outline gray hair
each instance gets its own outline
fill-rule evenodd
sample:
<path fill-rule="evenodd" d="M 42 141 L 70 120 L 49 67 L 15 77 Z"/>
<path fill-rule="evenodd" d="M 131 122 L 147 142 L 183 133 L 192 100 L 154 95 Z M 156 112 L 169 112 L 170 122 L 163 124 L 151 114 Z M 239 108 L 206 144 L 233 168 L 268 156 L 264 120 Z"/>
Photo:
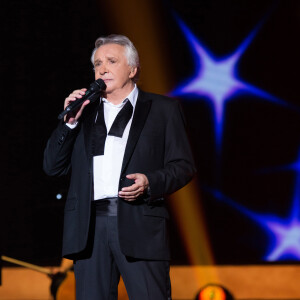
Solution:
<path fill-rule="evenodd" d="M 132 80 L 137 83 L 139 77 L 140 71 L 140 66 L 138 53 L 135 47 L 131 41 L 126 37 L 126 36 L 113 34 L 106 37 L 100 37 L 96 40 L 94 49 L 91 56 L 91 61 L 94 66 L 94 59 L 96 51 L 103 45 L 108 44 L 117 44 L 123 46 L 125 49 L 125 55 L 127 59 L 128 65 L 132 67 L 137 68 L 137 72 Z"/>

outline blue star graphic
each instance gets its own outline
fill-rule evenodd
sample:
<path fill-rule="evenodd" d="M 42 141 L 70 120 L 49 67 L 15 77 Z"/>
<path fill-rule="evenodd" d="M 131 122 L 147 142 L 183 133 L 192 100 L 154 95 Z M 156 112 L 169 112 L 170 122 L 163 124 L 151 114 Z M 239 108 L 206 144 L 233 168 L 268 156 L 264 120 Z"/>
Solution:
<path fill-rule="evenodd" d="M 224 112 L 224 107 L 227 100 L 242 93 L 248 93 L 266 100 L 283 105 L 287 105 L 286 103 L 274 96 L 250 84 L 245 82 L 238 78 L 238 64 L 240 59 L 255 36 L 260 26 L 259 24 L 232 54 L 222 58 L 217 58 L 207 49 L 203 45 L 180 19 L 176 17 L 179 25 L 185 36 L 193 54 L 195 71 L 194 75 L 172 91 L 169 96 L 181 96 L 193 98 L 197 98 L 200 96 L 207 98 L 212 102 L 214 110 L 215 126 L 215 132 L 217 149 L 221 147 Z"/>
<path fill-rule="evenodd" d="M 266 226 L 270 229 L 275 236 L 274 246 L 272 250 L 266 257 L 266 261 L 274 261 L 279 260 L 282 258 L 288 257 L 300 259 L 300 223 L 298 219 L 292 219 L 286 224 L 280 223 L 280 220 L 271 222 L 273 221 L 266 222 Z"/>
<path fill-rule="evenodd" d="M 291 209 L 288 217 L 284 218 L 281 218 L 275 215 L 256 213 L 237 203 L 228 197 L 216 190 L 210 190 L 216 199 L 224 202 L 249 217 L 263 228 L 267 233 L 270 239 L 268 254 L 265 255 L 264 259 L 268 261 L 285 260 L 287 259 L 300 260 L 300 212 L 299 208 L 300 198 L 299 200 L 300 192 L 300 151 L 297 159 L 294 163 L 278 168 L 280 170 L 291 170 L 296 172 L 294 188 L 294 192 Z"/>

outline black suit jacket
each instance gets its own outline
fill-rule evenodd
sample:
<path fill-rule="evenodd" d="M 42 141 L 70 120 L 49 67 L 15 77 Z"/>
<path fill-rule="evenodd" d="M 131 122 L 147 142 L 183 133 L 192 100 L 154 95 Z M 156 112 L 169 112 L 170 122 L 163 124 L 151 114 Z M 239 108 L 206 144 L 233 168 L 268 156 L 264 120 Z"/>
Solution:
<path fill-rule="evenodd" d="M 119 182 L 119 188 L 133 184 L 126 178 L 126 174 L 141 173 L 146 175 L 149 181 L 150 195 L 144 195 L 134 202 L 128 202 L 119 197 L 118 206 L 118 219 L 119 239 L 122 252 L 128 256 L 141 259 L 164 260 L 170 259 L 168 240 L 168 220 L 169 216 L 163 197 L 176 191 L 188 183 L 191 179 L 195 170 L 189 143 L 186 135 L 183 115 L 178 101 L 164 96 L 139 91 L 138 97 L 131 127 L 125 151 Z M 90 228 L 91 214 L 91 202 L 93 198 L 93 157 L 91 151 L 91 136 L 96 110 L 94 106 L 98 105 L 94 103 L 86 107 L 79 125 L 73 130 L 61 122 L 55 130 L 49 140 L 44 153 L 44 170 L 49 175 L 65 175 L 71 170 L 71 180 L 65 207 L 63 243 L 63 255 L 73 259 L 86 248 Z"/>

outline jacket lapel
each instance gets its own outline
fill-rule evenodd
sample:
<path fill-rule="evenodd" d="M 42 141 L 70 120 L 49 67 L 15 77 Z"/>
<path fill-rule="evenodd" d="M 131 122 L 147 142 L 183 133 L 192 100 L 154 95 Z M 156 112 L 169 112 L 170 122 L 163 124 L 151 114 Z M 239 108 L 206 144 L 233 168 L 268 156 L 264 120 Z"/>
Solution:
<path fill-rule="evenodd" d="M 139 94 L 136 105 L 132 122 L 126 147 L 125 151 L 122 165 L 121 174 L 122 175 L 132 155 L 134 149 L 138 140 L 145 123 L 146 120 L 151 106 L 152 101 L 151 100 L 146 98 L 146 94 L 143 91 L 139 90 Z"/>
<path fill-rule="evenodd" d="M 84 141 L 86 153 L 89 159 L 91 157 L 92 153 L 92 139 L 93 141 L 92 135 L 93 129 L 92 131 L 95 122 L 97 111 L 97 106 L 99 105 L 99 101 L 95 101 L 97 102 L 92 103 L 85 108 L 83 119 L 83 125 Z"/>

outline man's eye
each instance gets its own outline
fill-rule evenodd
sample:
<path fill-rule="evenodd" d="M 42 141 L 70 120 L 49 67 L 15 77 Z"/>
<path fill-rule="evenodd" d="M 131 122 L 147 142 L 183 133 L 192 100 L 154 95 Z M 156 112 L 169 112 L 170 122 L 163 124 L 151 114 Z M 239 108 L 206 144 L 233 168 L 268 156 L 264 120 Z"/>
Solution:
<path fill-rule="evenodd" d="M 94 67 L 96 68 L 100 66 L 102 64 L 98 63 L 95 63 Z"/>
<path fill-rule="evenodd" d="M 111 62 L 112 64 L 116 62 L 115 60 L 110 60 L 110 64 Z"/>

